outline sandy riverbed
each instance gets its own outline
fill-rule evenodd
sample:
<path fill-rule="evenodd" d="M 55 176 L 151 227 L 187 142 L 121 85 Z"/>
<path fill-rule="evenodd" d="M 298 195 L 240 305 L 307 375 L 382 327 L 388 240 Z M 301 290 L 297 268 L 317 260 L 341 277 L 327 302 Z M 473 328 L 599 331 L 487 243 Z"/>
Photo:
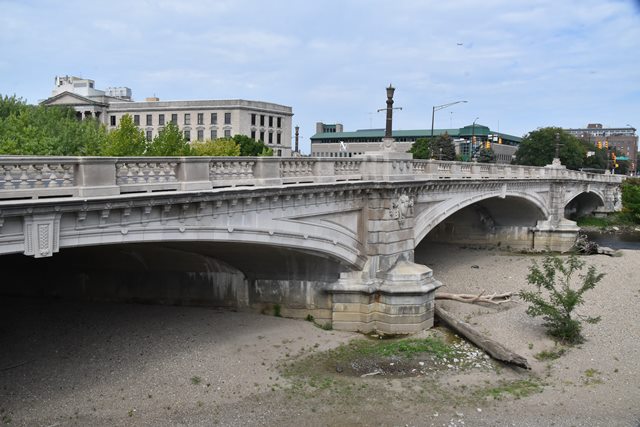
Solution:
<path fill-rule="evenodd" d="M 640 262 L 639 251 L 623 251 L 623 257 L 590 256 L 585 260 L 607 274 L 601 283 L 587 294 L 582 312 L 602 316 L 600 324 L 584 326 L 587 342 L 553 361 L 538 361 L 532 356 L 555 345 L 545 336 L 538 320 L 527 317 L 523 303 L 510 303 L 498 309 L 449 302 L 446 307 L 530 360 L 532 372 L 503 367 L 493 371 L 483 370 L 444 375 L 438 379 L 369 377 L 331 380 L 326 385 L 298 389 L 295 379 L 282 377 L 283 365 L 350 341 L 356 334 L 323 330 L 310 323 L 262 315 L 200 308 L 0 298 L 0 422 L 12 425 L 65 426 L 162 425 L 313 425 L 580 426 L 639 426 L 640 417 L 640 279 L 634 274 Z M 515 291 L 524 287 L 531 257 L 476 250 L 434 247 L 417 253 L 415 258 L 431 267 L 450 292 Z M 541 392 L 517 399 L 507 395 L 501 400 L 466 393 L 475 384 L 530 379 L 541 385 Z"/>

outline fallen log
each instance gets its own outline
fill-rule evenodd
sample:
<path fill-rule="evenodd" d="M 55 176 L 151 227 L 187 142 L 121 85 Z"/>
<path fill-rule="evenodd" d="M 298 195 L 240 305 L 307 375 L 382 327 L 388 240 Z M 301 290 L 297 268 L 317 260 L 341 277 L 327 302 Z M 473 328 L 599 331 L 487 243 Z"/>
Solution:
<path fill-rule="evenodd" d="M 440 299 L 453 300 L 461 302 L 473 304 L 476 303 L 487 303 L 497 305 L 511 301 L 511 296 L 514 295 L 510 292 L 499 294 L 495 293 L 491 295 L 484 295 L 484 289 L 480 294 L 476 295 L 470 294 L 458 294 L 442 292 L 436 292 L 435 299 Z"/>
<path fill-rule="evenodd" d="M 498 342 L 487 337 L 465 322 L 455 318 L 452 314 L 440 307 L 435 303 L 435 316 L 439 318 L 445 325 L 483 350 L 493 358 L 500 361 L 518 366 L 527 369 L 531 369 L 527 359 L 511 351 Z"/>

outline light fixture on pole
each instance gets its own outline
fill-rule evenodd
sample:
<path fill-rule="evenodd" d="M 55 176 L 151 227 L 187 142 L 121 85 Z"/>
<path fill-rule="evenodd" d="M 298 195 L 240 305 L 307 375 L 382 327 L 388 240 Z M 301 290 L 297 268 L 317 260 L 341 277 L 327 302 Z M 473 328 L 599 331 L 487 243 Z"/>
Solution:
<path fill-rule="evenodd" d="M 433 106 L 432 109 L 432 114 L 431 133 L 430 135 L 432 140 L 433 137 L 434 123 L 434 119 L 435 111 L 437 111 L 451 106 L 460 103 L 466 103 L 469 101 L 463 100 L 459 101 L 457 101 L 450 103 L 441 105 Z"/>

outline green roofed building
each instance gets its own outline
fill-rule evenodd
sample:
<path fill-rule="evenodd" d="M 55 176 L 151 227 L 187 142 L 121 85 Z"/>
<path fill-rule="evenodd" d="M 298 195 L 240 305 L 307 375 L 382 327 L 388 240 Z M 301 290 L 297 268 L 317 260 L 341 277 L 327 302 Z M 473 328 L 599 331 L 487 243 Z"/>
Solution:
<path fill-rule="evenodd" d="M 385 129 L 366 129 L 349 132 L 344 132 L 342 124 L 327 124 L 319 122 L 316 126 L 316 132 L 311 138 L 311 155 L 321 157 L 351 157 L 371 151 L 379 151 Z M 433 129 L 434 138 L 446 133 L 453 138 L 457 153 L 464 158 L 470 158 L 470 150 L 475 150 L 489 140 L 499 163 L 510 163 L 515 152 L 522 138 L 494 131 L 486 126 L 476 124 L 452 129 Z M 397 145 L 397 151 L 407 152 L 418 138 L 430 138 L 432 129 L 418 129 L 416 130 L 393 130 L 392 135 Z"/>

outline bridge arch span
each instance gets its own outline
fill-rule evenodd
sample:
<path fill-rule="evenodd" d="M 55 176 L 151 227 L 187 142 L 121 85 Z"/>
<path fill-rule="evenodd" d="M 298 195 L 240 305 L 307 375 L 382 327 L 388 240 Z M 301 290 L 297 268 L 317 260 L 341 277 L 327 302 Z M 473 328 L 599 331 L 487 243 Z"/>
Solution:
<path fill-rule="evenodd" d="M 576 219 L 581 216 L 591 214 L 597 209 L 605 206 L 605 197 L 602 192 L 592 189 L 585 190 L 579 189 L 580 190 L 567 194 L 565 199 L 564 210 L 564 216 L 568 219 Z"/>
<path fill-rule="evenodd" d="M 528 222 L 527 226 L 534 226 L 538 220 L 544 220 L 549 218 L 550 214 L 549 210 L 543 197 L 534 192 L 530 193 L 519 191 L 511 191 L 503 193 L 498 192 L 481 194 L 477 194 L 470 197 L 464 193 L 435 205 L 419 213 L 415 219 L 414 235 L 415 247 L 435 228 L 449 218 L 471 206 L 476 204 L 480 205 L 484 201 L 495 200 L 500 200 L 504 203 L 514 202 L 520 205 L 527 206 L 534 209 L 529 209 L 528 214 L 530 218 L 516 218 L 508 225 L 513 225 L 519 223 Z M 487 216 L 487 213 L 479 213 L 480 216 Z"/>
<path fill-rule="evenodd" d="M 360 269 L 364 266 L 366 259 L 360 252 L 356 241 L 348 236 L 339 235 L 339 231 L 330 231 L 319 226 L 320 230 L 315 230 L 311 227 L 303 233 L 284 230 L 275 230 L 268 227 L 237 227 L 229 226 L 224 228 L 204 225 L 198 227 L 181 225 L 169 226 L 160 226 L 132 227 L 125 228 L 117 227 L 110 227 L 100 231 L 99 237 L 95 235 L 95 230 L 79 231 L 73 231 L 63 228 L 60 237 L 59 247 L 61 251 L 67 248 L 125 244 L 152 243 L 188 243 L 225 244 L 229 243 L 249 246 L 256 245 L 263 247 L 281 248 L 308 253 L 335 260 L 351 268 Z"/>

